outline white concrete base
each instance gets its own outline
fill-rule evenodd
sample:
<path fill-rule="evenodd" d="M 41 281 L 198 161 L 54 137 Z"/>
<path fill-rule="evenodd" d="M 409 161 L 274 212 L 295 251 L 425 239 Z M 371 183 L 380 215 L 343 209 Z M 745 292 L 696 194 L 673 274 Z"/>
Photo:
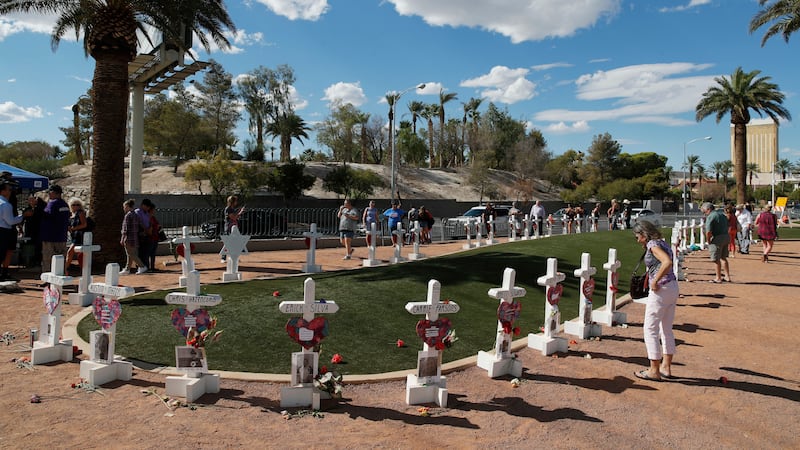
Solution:
<path fill-rule="evenodd" d="M 468 250 L 476 247 L 476 245 L 472 243 L 468 243 L 470 244 L 463 244 L 462 247 L 463 250 Z"/>
<path fill-rule="evenodd" d="M 498 243 L 499 243 L 499 241 L 493 238 L 489 239 L 486 239 L 485 244 L 486 245 L 494 245 Z"/>
<path fill-rule="evenodd" d="M 408 255 L 408 259 L 411 260 L 419 260 L 427 258 L 428 257 L 424 254 L 420 253 L 411 253 Z"/>
<path fill-rule="evenodd" d="M 302 267 L 303 272 L 306 273 L 320 273 L 323 271 L 321 265 L 311 264 L 304 264 Z"/>
<path fill-rule="evenodd" d="M 68 362 L 73 359 L 73 347 L 71 338 L 66 340 L 61 340 L 60 342 L 53 346 L 48 345 L 39 341 L 35 342 L 31 352 L 31 364 L 35 365 L 48 363 L 56 361 L 63 361 Z"/>
<path fill-rule="evenodd" d="M 97 295 L 97 294 L 90 293 L 69 293 L 68 298 L 69 304 L 83 307 L 91 305 Z"/>
<path fill-rule="evenodd" d="M 362 260 L 362 266 L 365 267 L 374 267 L 383 264 L 383 260 L 373 259 L 364 259 L 366 260 Z"/>
<path fill-rule="evenodd" d="M 116 360 L 109 364 L 87 360 L 83 360 L 80 364 L 80 378 L 87 381 L 91 385 L 96 386 L 100 386 L 115 380 L 129 381 L 132 377 L 132 363 L 125 361 Z"/>
<path fill-rule="evenodd" d="M 528 335 L 528 347 L 540 350 L 544 356 L 547 356 L 557 352 L 564 353 L 568 351 L 568 342 L 566 339 L 558 337 L 546 337 L 543 333 L 531 334 Z"/>
<path fill-rule="evenodd" d="M 228 273 L 226 272 L 222 274 L 222 278 L 221 278 L 223 282 L 237 281 L 241 281 L 242 279 L 242 273 L 238 272 L 234 273 Z"/>
<path fill-rule="evenodd" d="M 477 362 L 477 366 L 488 371 L 488 377 L 493 378 L 509 374 L 515 377 L 521 377 L 523 367 L 522 362 L 518 358 L 508 357 L 498 359 L 494 353 L 479 351 Z"/>
<path fill-rule="evenodd" d="M 311 407 L 312 410 L 320 410 L 320 400 L 332 398 L 328 393 L 319 390 L 310 385 L 308 386 L 299 386 L 285 387 L 281 388 L 281 398 L 280 407 Z"/>
<path fill-rule="evenodd" d="M 168 376 L 166 380 L 166 388 L 165 392 L 167 396 L 173 396 L 184 397 L 188 403 L 196 400 L 206 393 L 218 393 L 220 390 L 219 384 L 220 376 L 216 374 L 203 373 L 198 377 L 194 377 L 186 375 L 182 376 Z"/>
<path fill-rule="evenodd" d="M 599 324 L 593 323 L 588 325 L 580 321 L 579 317 L 564 323 L 564 333 L 571 335 L 576 336 L 582 339 L 586 339 L 589 337 L 598 336 L 602 336 L 602 328 Z"/>
<path fill-rule="evenodd" d="M 447 406 L 447 402 L 448 392 L 446 388 L 446 377 L 440 376 L 437 383 L 424 385 L 419 383 L 417 375 L 412 374 L 407 374 L 406 399 L 407 405 L 413 405 L 430 403 L 434 403 L 443 408 Z"/>
<path fill-rule="evenodd" d="M 394 264 L 407 261 L 406 260 L 406 258 L 402 257 L 391 257 L 390 259 L 390 263 Z"/>
<path fill-rule="evenodd" d="M 593 321 L 606 326 L 612 326 L 616 323 L 617 324 L 622 324 L 627 322 L 627 314 L 619 311 L 614 311 L 610 313 L 607 310 L 607 306 L 604 306 L 592 312 L 592 319 Z"/>

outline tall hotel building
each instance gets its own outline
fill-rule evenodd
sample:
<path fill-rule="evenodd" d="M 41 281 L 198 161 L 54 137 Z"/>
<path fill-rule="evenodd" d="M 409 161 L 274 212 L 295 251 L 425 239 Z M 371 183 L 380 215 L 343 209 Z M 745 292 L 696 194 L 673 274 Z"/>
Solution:
<path fill-rule="evenodd" d="M 778 148 L 778 125 L 769 117 L 763 118 L 752 119 L 747 126 L 746 146 L 747 150 L 747 164 L 754 163 L 758 165 L 757 173 L 768 173 L 772 172 L 774 163 L 779 159 Z M 735 162 L 734 153 L 734 128 L 731 124 L 730 131 L 730 147 L 731 161 Z"/>

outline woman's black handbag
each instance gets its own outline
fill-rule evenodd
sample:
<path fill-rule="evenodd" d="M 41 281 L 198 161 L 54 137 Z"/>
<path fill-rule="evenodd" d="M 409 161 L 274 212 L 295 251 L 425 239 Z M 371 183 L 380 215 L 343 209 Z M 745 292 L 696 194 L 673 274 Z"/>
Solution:
<path fill-rule="evenodd" d="M 649 294 L 649 283 L 647 269 L 642 275 L 637 275 L 637 272 L 643 260 L 646 253 L 640 258 L 639 262 L 632 272 L 630 282 L 630 294 L 633 299 L 638 299 L 647 297 Z"/>

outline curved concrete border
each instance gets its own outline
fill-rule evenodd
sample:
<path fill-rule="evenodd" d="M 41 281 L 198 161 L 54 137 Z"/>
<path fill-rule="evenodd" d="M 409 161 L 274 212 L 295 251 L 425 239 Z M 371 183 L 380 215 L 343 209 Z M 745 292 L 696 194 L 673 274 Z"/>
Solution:
<path fill-rule="evenodd" d="M 278 374 L 243 372 L 212 370 L 209 372 L 220 375 L 222 378 L 235 380 L 282 383 L 289 383 L 292 375 L 286 374 Z M 80 337 L 77 331 L 78 324 L 83 318 L 92 313 L 92 307 L 86 307 L 68 319 L 62 326 L 62 334 L 64 339 L 72 339 L 72 343 L 88 355 L 91 351 L 89 344 Z M 397 381 L 406 379 L 407 375 L 416 373 L 415 369 L 374 374 L 347 375 L 346 380 L 348 384 L 356 384 L 386 381 Z M 184 372 L 169 366 L 161 366 L 147 367 L 147 364 L 137 360 L 126 360 L 141 370 L 145 370 L 157 374 L 181 376 Z M 477 355 L 442 364 L 442 373 L 445 374 L 470 367 L 477 364 Z M 512 342 L 511 351 L 519 351 L 527 347 L 528 339 L 525 337 Z M 617 306 L 621 307 L 632 301 L 631 295 L 627 294 L 617 300 Z"/>

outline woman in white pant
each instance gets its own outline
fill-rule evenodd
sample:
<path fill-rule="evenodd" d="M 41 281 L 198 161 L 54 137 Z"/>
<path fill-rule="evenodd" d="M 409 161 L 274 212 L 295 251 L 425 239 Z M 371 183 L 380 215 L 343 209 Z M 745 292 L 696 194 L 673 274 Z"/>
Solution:
<path fill-rule="evenodd" d="M 644 321 L 644 339 L 650 363 L 649 369 L 635 372 L 636 377 L 647 380 L 659 381 L 663 378 L 672 378 L 671 367 L 672 358 L 675 352 L 675 341 L 672 328 L 679 291 L 678 283 L 672 269 L 672 262 L 673 256 L 669 244 L 664 241 L 660 232 L 650 221 L 638 221 L 632 229 L 637 240 L 647 250 L 644 259 L 646 265 L 650 290 L 647 299 Z"/>

